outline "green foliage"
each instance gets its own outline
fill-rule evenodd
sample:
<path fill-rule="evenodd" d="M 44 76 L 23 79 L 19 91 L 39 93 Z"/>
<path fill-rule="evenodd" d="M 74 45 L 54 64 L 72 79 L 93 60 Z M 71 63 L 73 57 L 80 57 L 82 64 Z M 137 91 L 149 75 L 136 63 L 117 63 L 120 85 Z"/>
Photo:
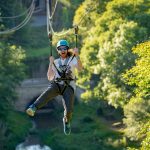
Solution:
<path fill-rule="evenodd" d="M 50 53 L 50 47 L 46 47 L 44 48 L 35 48 L 37 49 L 33 48 L 30 48 L 26 50 L 26 54 L 27 58 L 37 58 L 42 57 L 40 58 L 47 56 L 48 57 Z M 54 48 L 53 50 L 54 54 L 56 51 Z"/>
<path fill-rule="evenodd" d="M 58 3 L 57 9 L 55 14 L 54 17 L 54 29 L 57 31 L 62 31 L 63 29 L 67 29 L 72 27 L 73 18 L 75 11 L 79 5 L 80 5 L 83 0 L 73 1 L 75 0 L 60 0 Z M 61 13 L 61 18 L 60 16 Z"/>
<path fill-rule="evenodd" d="M 21 46 L 25 48 L 27 52 L 28 51 L 34 49 L 36 53 L 38 53 L 35 49 L 45 48 L 49 46 L 49 41 L 46 29 L 46 26 L 42 26 L 44 27 L 28 27 L 29 33 L 25 34 L 23 38 L 27 41 L 25 42 L 24 40 L 21 44 Z"/>
<path fill-rule="evenodd" d="M 24 51 L 20 48 L 22 47 L 17 47 L 14 45 L 7 45 L 0 43 L 0 71 L 1 69 L 0 78 L 0 92 L 1 90 L 0 100 L 2 101 L 0 104 L 0 110 L 1 108 L 0 115 L 1 117 L 5 117 L 6 113 L 8 110 L 8 109 L 12 103 L 16 98 L 14 91 L 15 88 L 23 78 L 24 76 L 24 66 L 22 62 L 25 56 Z"/>
<path fill-rule="evenodd" d="M 7 120 L 8 120 L 8 129 L 9 131 L 8 138 L 9 136 L 7 144 L 8 143 L 10 143 L 5 146 L 6 148 L 6 149 L 10 150 L 15 148 L 18 143 L 23 141 L 28 134 L 30 127 L 32 126 L 30 121 L 28 119 L 30 118 L 26 118 L 28 117 L 24 114 L 20 114 L 15 112 L 11 112 L 11 114 L 9 116 Z M 19 123 L 19 127 L 18 125 Z"/>
<path fill-rule="evenodd" d="M 150 125 L 150 121 L 147 122 L 147 123 L 143 125 L 142 134 L 145 134 L 146 136 L 142 142 L 141 145 L 141 150 L 143 150 L 150 149 L 150 143 L 149 145 L 150 141 L 150 127 L 149 129 Z"/>
<path fill-rule="evenodd" d="M 19 130 L 18 124 L 20 124 L 19 120 L 15 120 L 17 116 L 15 116 L 13 112 L 12 113 L 14 99 L 15 100 L 17 99 L 16 95 L 15 91 L 14 91 L 16 87 L 24 77 L 24 66 L 22 62 L 22 61 L 25 57 L 24 51 L 20 48 L 22 47 L 17 47 L 14 45 L 0 43 L 0 71 L 1 69 L 0 76 L 0 102 L 1 100 L 0 107 L 0 138 L 1 140 L 0 141 L 1 149 L 6 148 L 8 140 L 10 140 L 11 142 L 8 143 L 12 144 L 10 143 L 12 142 L 13 148 L 14 147 L 16 143 L 13 144 L 14 141 L 11 139 L 15 138 L 16 131 L 11 131 L 16 129 L 14 128 L 12 127 L 15 126 L 16 126 L 18 130 L 19 133 L 21 129 L 21 126 Z M 16 138 L 18 138 L 21 136 L 20 132 L 17 136 L 16 134 Z M 9 122 L 11 117 L 11 119 L 13 119 L 11 123 Z M 10 133 L 12 134 L 10 136 L 6 136 Z"/>
<path fill-rule="evenodd" d="M 19 2 L 17 1 L 10 0 L 4 1 L 6 0 L 1 0 L 0 3 L 0 16 L 4 17 L 8 17 L 17 16 L 21 14 L 27 10 L 27 6 L 28 8 L 30 5 L 30 2 L 28 1 L 29 3 L 26 3 L 26 5 L 20 1 Z M 28 28 L 28 24 L 22 28 L 21 29 L 16 31 L 12 33 L 10 33 L 6 35 L 0 35 L 0 37 L 4 39 L 4 42 L 9 42 L 9 43 L 18 45 L 24 43 L 29 43 L 28 38 L 26 38 L 29 33 L 30 35 Z M 7 30 L 17 26 L 18 25 L 24 20 L 27 14 L 26 14 L 22 16 L 17 18 L 3 18 L 0 20 L 1 26 L 2 24 L 1 30 Z"/>
<path fill-rule="evenodd" d="M 133 49 L 134 53 L 130 50 L 138 43 L 142 41 L 146 41 L 150 35 L 150 25 L 145 19 L 150 20 L 150 13 L 149 9 L 150 3 L 147 1 L 142 0 L 132 1 L 125 0 L 99 1 L 86 0 L 80 6 L 77 10 L 74 19 L 74 24 L 80 23 L 80 28 L 82 37 L 82 46 L 80 55 L 84 65 L 85 71 L 80 74 L 79 75 L 77 83 L 86 90 L 82 95 L 82 99 L 88 101 L 96 99 L 102 99 L 107 101 L 111 105 L 124 109 L 125 117 L 124 122 L 127 127 L 125 130 L 126 135 L 133 140 L 141 140 L 145 137 L 144 141 L 141 146 L 146 146 L 149 139 L 147 132 L 139 134 L 138 131 L 146 124 L 149 119 L 149 112 L 150 108 L 149 97 L 150 89 L 149 85 L 150 81 L 149 76 L 150 69 L 149 54 L 150 51 L 149 46 L 149 42 L 141 44 L 136 48 Z M 88 8 L 93 8 L 88 14 L 84 16 Z M 125 75 L 123 77 L 122 74 L 128 69 L 129 69 Z M 128 85 L 123 82 L 125 78 Z M 137 65 L 131 69 L 130 68 L 135 64 Z M 82 16 L 85 18 L 80 22 Z M 140 56 L 137 58 L 137 53 Z M 143 147 L 148 150 L 148 147 Z"/>
<path fill-rule="evenodd" d="M 73 116 L 72 125 L 72 131 L 71 135 L 65 137 L 63 133 L 63 129 L 59 127 L 54 128 L 54 129 L 43 131 L 40 132 L 41 138 L 45 144 L 50 146 L 53 149 L 60 150 L 76 150 L 80 149 L 85 150 L 95 150 L 99 149 L 112 150 L 121 150 L 126 147 L 127 143 L 128 145 L 126 138 L 124 138 L 120 132 L 113 131 L 109 129 L 108 129 L 107 125 L 104 124 L 96 114 L 95 111 L 98 107 L 95 105 L 81 103 L 83 104 L 77 105 L 76 105 L 74 109 L 76 111 Z"/>
<path fill-rule="evenodd" d="M 149 25 L 142 23 L 144 19 L 140 17 L 141 13 L 145 15 L 148 19 L 150 16 L 147 5 L 147 2 L 141 0 L 136 2 L 124 0 L 120 1 L 116 0 L 104 2 L 105 1 L 93 1 L 89 0 L 83 2 L 78 9 L 74 18 L 74 24 L 80 22 L 81 17 L 85 14 L 87 9 L 92 8 L 79 25 L 82 26 L 81 30 L 85 28 L 83 32 L 81 32 L 83 38 L 81 52 L 80 56 L 84 66 L 85 72 L 79 75 L 79 79 L 77 83 L 82 86 L 84 85 L 86 90 L 82 97 L 86 100 L 95 99 L 104 99 L 108 101 L 108 103 L 116 107 L 121 106 L 122 108 L 124 104 L 127 103 L 129 93 L 127 92 L 128 86 L 124 85 L 121 74 L 127 69 L 131 67 L 134 63 L 135 55 L 131 53 L 131 48 L 139 41 L 147 39 L 149 35 Z M 93 74 L 100 77 L 95 79 L 92 78 Z M 138 15 L 140 19 L 136 20 Z M 95 81 L 94 86 L 92 85 Z"/>
<path fill-rule="evenodd" d="M 12 111 L 9 111 L 7 118 L 7 120 L 4 124 L 4 122 L 2 123 L 1 121 L 0 128 L 0 146 L 1 150 L 10 150 L 15 149 L 16 145 L 24 140 L 24 139 L 27 135 L 29 131 L 29 129 L 31 126 L 31 122 L 29 122 L 28 117 L 23 114 Z"/>
<path fill-rule="evenodd" d="M 124 119 L 124 123 L 125 123 L 127 127 L 125 131 L 126 135 L 135 140 L 139 139 L 143 140 L 142 143 L 141 148 L 142 150 L 147 149 L 149 149 L 149 142 L 150 136 L 149 132 L 150 122 L 149 124 L 150 116 L 150 100 L 149 102 L 150 96 L 150 73 L 149 75 L 150 69 L 150 41 L 144 43 L 142 43 L 133 48 L 133 52 L 138 55 L 138 58 L 136 59 L 135 66 L 134 66 L 124 74 L 123 73 L 124 80 L 125 80 L 127 84 L 134 86 L 134 91 L 133 91 L 135 95 L 130 99 L 128 104 L 124 107 L 124 113 L 126 118 Z"/>
<path fill-rule="evenodd" d="M 143 137 L 143 134 L 139 134 L 139 131 L 143 128 L 141 128 L 149 119 L 149 115 L 150 105 L 148 101 L 144 101 L 142 98 L 134 97 L 133 98 L 129 100 L 131 101 L 124 107 L 124 113 L 126 118 L 124 120 L 125 125 L 126 123 L 127 128 L 125 130 L 126 135 L 132 139 L 133 140 L 138 140 L 138 139 Z"/>
<path fill-rule="evenodd" d="M 136 61 L 136 66 L 135 66 L 131 69 L 127 71 L 127 72 L 124 76 L 129 85 L 134 85 L 138 87 L 135 92 L 139 97 L 143 97 L 144 96 L 146 98 L 150 97 L 150 79 L 150 73 L 149 75 L 150 69 L 150 42 L 146 42 L 142 44 L 140 44 L 135 48 L 133 48 L 133 52 L 139 56 L 139 57 Z"/>

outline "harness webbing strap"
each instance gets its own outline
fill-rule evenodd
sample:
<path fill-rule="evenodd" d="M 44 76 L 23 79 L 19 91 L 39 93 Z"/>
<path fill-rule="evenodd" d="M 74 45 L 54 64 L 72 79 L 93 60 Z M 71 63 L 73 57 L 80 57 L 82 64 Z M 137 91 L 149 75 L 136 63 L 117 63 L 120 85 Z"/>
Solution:
<path fill-rule="evenodd" d="M 74 59 L 75 55 L 73 55 L 69 63 L 68 62 L 68 66 L 73 59 Z"/>
<path fill-rule="evenodd" d="M 69 60 L 69 57 L 67 57 L 64 63 L 64 65 L 67 65 Z M 58 62 L 61 67 L 62 65 L 61 58 L 59 58 L 59 62 Z"/>
<path fill-rule="evenodd" d="M 63 81 L 64 81 L 65 85 L 63 89 L 62 88 L 62 92 L 59 85 L 56 81 L 56 83 L 57 85 L 61 94 L 63 94 L 67 87 L 69 86 L 73 89 L 69 84 L 71 80 L 74 80 L 72 79 L 68 79 L 62 78 L 62 73 L 61 75 L 62 72 L 59 67 L 59 69 L 58 69 L 55 64 L 54 62 L 53 64 L 61 78 L 56 79 L 58 82 Z M 71 61 L 72 61 L 75 56 L 76 55 L 73 55 L 70 61 L 69 60 L 71 58 L 69 56 L 65 61 L 64 65 L 70 66 L 69 65 Z M 62 65 L 61 60 L 60 58 L 59 61 L 59 65 Z M 68 60 L 70 62 L 68 64 Z M 67 67 L 66 68 L 67 70 Z M 66 70 L 65 69 L 65 71 L 66 71 Z"/>
<path fill-rule="evenodd" d="M 61 89 L 58 83 L 56 82 L 55 82 L 58 88 L 60 93 L 62 94 Z"/>
<path fill-rule="evenodd" d="M 74 94 L 74 88 L 68 84 L 66 87 L 65 85 L 62 91 L 61 90 L 60 85 L 56 82 L 55 82 L 58 88 L 60 93 L 61 93 L 62 96 L 65 91 L 67 87 L 70 87 L 72 90 Z"/>
<path fill-rule="evenodd" d="M 68 63 L 67 65 L 69 66 L 70 62 L 74 59 L 75 55 L 73 55 L 70 61 L 69 60 L 70 57 L 69 56 L 67 61 L 66 59 L 66 63 Z M 58 68 L 57 68 L 55 63 L 53 63 L 53 64 L 57 71 L 60 76 L 61 76 L 61 70 Z M 69 63 L 67 62 L 69 61 Z"/>
<path fill-rule="evenodd" d="M 53 64 L 57 71 L 60 76 L 61 72 L 56 66 L 54 62 L 53 63 Z"/>

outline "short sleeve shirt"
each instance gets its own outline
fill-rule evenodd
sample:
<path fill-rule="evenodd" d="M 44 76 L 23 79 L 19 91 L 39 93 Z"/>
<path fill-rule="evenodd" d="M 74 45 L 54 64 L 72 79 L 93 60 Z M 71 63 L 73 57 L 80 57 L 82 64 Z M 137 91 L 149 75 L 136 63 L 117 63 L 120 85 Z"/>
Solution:
<path fill-rule="evenodd" d="M 72 59 L 73 56 L 71 56 L 68 61 L 67 64 L 66 64 L 65 63 L 66 59 L 63 59 L 59 58 L 54 61 L 55 64 L 58 69 L 60 65 L 59 61 L 61 61 L 61 64 L 64 65 L 65 64 L 65 65 L 69 65 L 68 69 L 71 71 L 71 75 L 74 80 L 75 78 L 75 70 L 77 69 L 77 65 L 78 65 L 76 57 L 75 57 Z M 58 72 L 54 66 L 53 67 L 53 71 L 55 72 L 55 76 L 54 79 L 59 78 L 60 78 L 60 76 Z M 75 87 L 75 82 L 73 81 L 71 81 L 70 84 L 74 89 Z M 63 84 L 63 82 L 63 81 L 59 83 L 62 84 Z"/>

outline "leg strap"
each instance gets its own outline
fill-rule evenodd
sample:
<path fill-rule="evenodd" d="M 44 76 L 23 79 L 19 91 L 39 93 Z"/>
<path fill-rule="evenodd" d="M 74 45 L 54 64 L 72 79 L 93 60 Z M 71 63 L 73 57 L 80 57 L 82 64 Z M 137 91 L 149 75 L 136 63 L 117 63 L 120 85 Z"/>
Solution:
<path fill-rule="evenodd" d="M 58 88 L 60 93 L 61 93 L 61 89 L 60 85 L 56 82 L 55 82 Z"/>
<path fill-rule="evenodd" d="M 65 91 L 67 87 L 70 87 L 73 91 L 74 94 L 74 90 L 72 86 L 71 86 L 66 82 L 65 81 L 65 85 L 63 89 L 61 91 L 61 89 L 60 85 L 56 82 L 55 82 L 58 87 L 60 93 L 62 96 Z"/>

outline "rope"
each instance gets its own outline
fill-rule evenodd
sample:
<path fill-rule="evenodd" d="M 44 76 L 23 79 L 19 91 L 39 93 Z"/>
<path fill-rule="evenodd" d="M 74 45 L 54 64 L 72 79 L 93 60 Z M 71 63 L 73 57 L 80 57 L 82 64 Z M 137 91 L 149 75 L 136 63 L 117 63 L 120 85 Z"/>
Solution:
<path fill-rule="evenodd" d="M 60 37 L 65 35 L 72 31 L 75 27 L 76 26 L 78 28 L 80 24 L 84 19 L 87 14 L 92 10 L 93 10 L 93 6 L 92 8 L 89 8 L 85 13 L 80 20 L 78 24 L 74 25 L 72 28 L 68 29 L 68 31 L 63 32 L 65 33 L 59 33 L 59 34 L 56 32 L 54 30 L 52 26 L 52 21 L 51 21 L 53 16 L 50 16 L 49 12 L 49 8 L 48 11 L 47 13 L 49 18 L 47 18 L 48 22 L 48 23 L 47 27 L 51 30 L 48 31 L 49 34 L 50 32 L 55 36 L 56 36 Z M 56 9 L 57 3 L 56 1 L 55 5 L 55 9 L 54 10 Z M 77 37 L 76 38 L 77 40 Z"/>
<path fill-rule="evenodd" d="M 49 36 L 49 33 L 54 33 L 54 31 L 52 25 L 52 21 L 54 14 L 55 13 L 58 2 L 58 0 L 56 0 L 54 9 L 52 13 L 50 15 L 50 11 L 53 9 L 50 10 L 49 4 L 49 0 L 46 0 L 46 5 L 47 9 L 46 13 L 47 11 L 47 33 Z M 52 4 L 51 3 L 51 5 L 52 5 Z"/>
<path fill-rule="evenodd" d="M 14 16 L 10 16 L 4 17 L 6 16 L 0 16 L 0 19 L 11 19 L 18 18 L 26 14 L 31 8 L 33 4 L 34 0 L 32 0 L 31 5 L 30 4 L 29 8 L 26 8 L 28 9 L 19 15 Z"/>
<path fill-rule="evenodd" d="M 47 20 L 47 33 L 49 37 L 50 32 L 49 19 L 49 14 L 50 16 L 49 11 L 50 11 L 49 6 L 49 0 L 46 0 L 46 8 Z"/>
<path fill-rule="evenodd" d="M 63 32 L 65 33 L 59 33 L 59 34 L 56 32 L 54 30 L 52 26 L 52 23 L 50 19 L 49 20 L 49 24 L 51 31 L 54 36 L 63 36 L 69 33 L 69 31 L 70 33 L 72 29 L 73 31 L 73 28 L 69 29 L 70 30 Z"/>
<path fill-rule="evenodd" d="M 52 13 L 51 14 L 50 19 L 54 18 L 53 17 L 57 6 L 58 0 L 56 0 L 54 9 Z"/>
<path fill-rule="evenodd" d="M 49 38 L 50 44 L 50 56 L 52 56 L 52 39 L 53 35 L 56 36 L 63 36 L 67 34 L 73 30 L 74 28 L 75 32 L 75 36 L 76 44 L 75 46 L 77 47 L 78 46 L 77 44 L 78 40 L 77 42 L 78 36 L 78 32 L 79 28 L 78 27 L 81 22 L 82 22 L 85 17 L 91 10 L 91 8 L 87 10 L 80 20 L 78 24 L 74 25 L 73 28 L 71 28 L 65 32 L 61 33 L 59 33 L 59 34 L 54 31 L 52 24 L 52 20 L 57 6 L 58 0 L 56 0 L 54 9 L 52 13 L 49 11 L 52 11 L 52 8 L 50 10 L 49 4 L 49 0 L 46 0 L 46 6 L 47 10 L 46 8 L 47 12 L 46 10 L 47 16 L 47 33 Z M 52 0 L 50 1 L 52 2 Z M 52 7 L 52 3 L 51 4 Z"/>
<path fill-rule="evenodd" d="M 58 0 L 56 0 L 54 9 L 52 13 L 52 15 L 50 15 L 49 1 L 50 0 L 46 0 L 47 12 L 47 33 L 48 35 L 51 34 L 55 36 L 63 36 L 69 33 L 72 29 L 70 29 L 67 31 L 63 33 L 61 33 L 59 34 L 54 31 L 52 24 L 52 19 L 56 10 L 57 4 L 58 4 Z"/>
<path fill-rule="evenodd" d="M 52 39 L 53 35 L 52 30 L 52 26 L 51 24 L 52 16 L 51 19 L 49 19 L 50 17 L 50 12 L 52 9 L 51 7 L 51 9 L 50 11 L 49 4 L 49 0 L 46 0 L 46 6 L 47 20 L 47 33 L 49 38 L 50 46 L 50 56 L 52 56 Z M 56 4 L 55 7 L 55 8 L 53 12 L 52 14 L 54 14 L 54 12 L 56 8 Z M 52 4 L 50 5 L 52 6 Z"/>
<path fill-rule="evenodd" d="M 11 33 L 17 30 L 18 30 L 27 24 L 31 18 L 32 15 L 34 11 L 35 5 L 34 3 L 33 3 L 30 11 L 24 20 L 18 25 L 17 26 L 10 29 L 4 31 L 0 31 L 0 34 L 6 34 Z M 35 0 L 33 0 L 33 1 L 34 1 Z"/>

